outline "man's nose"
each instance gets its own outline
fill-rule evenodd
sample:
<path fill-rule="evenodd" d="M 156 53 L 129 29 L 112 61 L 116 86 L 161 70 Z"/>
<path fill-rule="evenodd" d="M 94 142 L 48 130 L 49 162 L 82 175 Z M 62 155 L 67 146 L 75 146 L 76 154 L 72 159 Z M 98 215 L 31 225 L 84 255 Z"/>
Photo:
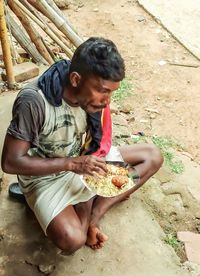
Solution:
<path fill-rule="evenodd" d="M 111 101 L 111 96 L 106 96 L 103 100 L 103 105 L 109 105 Z"/>

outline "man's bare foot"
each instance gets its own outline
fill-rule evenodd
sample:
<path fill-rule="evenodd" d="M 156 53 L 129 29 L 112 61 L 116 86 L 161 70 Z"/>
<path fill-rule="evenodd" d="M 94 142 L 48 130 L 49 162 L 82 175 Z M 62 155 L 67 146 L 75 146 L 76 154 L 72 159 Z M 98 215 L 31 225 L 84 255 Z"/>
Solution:
<path fill-rule="evenodd" d="M 100 249 L 104 246 L 104 242 L 108 240 L 108 237 L 104 234 L 100 232 L 99 228 L 92 223 L 91 222 L 88 229 L 87 238 L 86 244 L 92 248 L 93 249 Z"/>

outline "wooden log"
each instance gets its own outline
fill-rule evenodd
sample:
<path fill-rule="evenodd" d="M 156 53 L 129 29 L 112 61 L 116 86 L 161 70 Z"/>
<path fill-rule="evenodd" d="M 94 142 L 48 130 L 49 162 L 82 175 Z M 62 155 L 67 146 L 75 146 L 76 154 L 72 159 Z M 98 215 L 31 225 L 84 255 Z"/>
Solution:
<path fill-rule="evenodd" d="M 4 13 L 4 9 L 3 0 L 0 0 L 0 38 L 2 46 L 3 58 L 6 69 L 6 75 L 9 89 L 13 89 L 15 85 L 15 81 L 14 77 L 13 68 L 11 57 L 10 46 L 9 44 L 7 31 L 5 17 Z"/>
<path fill-rule="evenodd" d="M 60 17 L 54 9 L 50 6 L 48 4 L 45 0 L 31 0 L 31 1 L 38 9 L 42 11 L 43 14 L 50 19 L 63 34 L 65 34 L 68 39 L 77 47 L 83 42 L 82 38 L 79 37 L 65 21 L 62 17 Z"/>
<path fill-rule="evenodd" d="M 50 36 L 63 50 L 70 59 L 73 55 L 73 52 L 69 49 L 66 46 L 63 42 L 59 40 L 51 30 L 42 22 L 38 19 L 24 6 L 17 0 L 13 0 L 26 14 L 27 15 L 35 22 Z"/>
<path fill-rule="evenodd" d="M 49 54 L 49 53 L 45 47 L 42 40 L 40 35 L 34 27 L 30 20 L 27 17 L 22 11 L 22 10 L 18 8 L 18 7 L 13 0 L 7 0 L 7 2 L 9 6 L 11 9 L 19 19 L 22 24 L 27 32 L 31 40 L 35 45 L 38 51 L 43 57 L 50 65 L 54 63 L 54 61 Z"/>
<path fill-rule="evenodd" d="M 39 64 L 49 65 L 48 64 L 46 61 L 40 54 L 37 50 L 35 46 L 31 41 L 24 33 L 9 13 L 8 12 L 6 16 L 6 20 L 7 24 L 9 24 L 11 28 L 11 32 L 12 34 L 19 43 L 24 50 L 33 58 L 33 61 Z"/>
<path fill-rule="evenodd" d="M 25 6 L 26 6 L 28 10 L 32 12 L 35 16 L 49 28 L 50 28 L 55 35 L 69 48 L 71 48 L 72 47 L 69 41 L 62 37 L 61 33 L 59 33 L 59 31 L 51 26 L 52 25 L 48 24 L 46 17 L 42 14 L 38 12 L 38 10 L 26 0 L 21 0 L 21 3 Z"/>

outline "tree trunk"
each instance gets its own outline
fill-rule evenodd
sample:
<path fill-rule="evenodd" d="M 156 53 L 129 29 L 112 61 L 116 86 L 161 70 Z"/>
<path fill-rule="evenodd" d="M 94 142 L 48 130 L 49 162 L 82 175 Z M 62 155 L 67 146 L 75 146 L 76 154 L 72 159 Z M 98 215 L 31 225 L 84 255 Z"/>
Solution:
<path fill-rule="evenodd" d="M 72 51 L 66 47 L 66 45 L 61 41 L 55 35 L 44 23 L 39 20 L 24 6 L 17 0 L 13 0 L 17 5 L 20 8 L 34 21 L 51 37 L 63 50 L 67 55 L 67 56 L 71 58 L 73 55 Z"/>
<path fill-rule="evenodd" d="M 46 61 L 40 54 L 32 43 L 30 39 L 26 36 L 22 30 L 15 21 L 10 14 L 7 14 L 6 17 L 7 24 L 9 24 L 11 29 L 12 34 L 19 43 L 24 50 L 33 58 L 33 61 L 39 64 L 41 64 L 48 65 L 48 63 Z"/>
<path fill-rule="evenodd" d="M 4 9 L 3 0 L 0 0 L 0 37 L 2 46 L 3 58 L 6 70 L 6 74 L 8 85 L 8 87 L 12 89 L 15 85 L 15 81 L 13 72 L 13 68 L 11 56 L 10 47 L 8 39 L 7 31 L 4 13 Z"/>
<path fill-rule="evenodd" d="M 65 21 L 64 19 L 60 17 L 52 7 L 48 5 L 48 3 L 44 0 L 31 0 L 31 2 L 35 4 L 33 5 L 38 7 L 37 8 L 51 20 L 61 32 L 65 34 L 68 39 L 77 47 L 84 41 L 72 30 L 72 29 Z"/>
<path fill-rule="evenodd" d="M 28 34 L 31 40 L 35 45 L 38 51 L 49 64 L 53 64 L 54 62 L 54 61 L 49 54 L 49 53 L 46 49 L 41 38 L 41 37 L 37 31 L 33 26 L 30 21 L 27 17 L 22 11 L 22 10 L 18 8 L 18 7 L 14 2 L 13 0 L 7 0 L 8 5 L 19 19 L 21 23 L 22 23 Z"/>

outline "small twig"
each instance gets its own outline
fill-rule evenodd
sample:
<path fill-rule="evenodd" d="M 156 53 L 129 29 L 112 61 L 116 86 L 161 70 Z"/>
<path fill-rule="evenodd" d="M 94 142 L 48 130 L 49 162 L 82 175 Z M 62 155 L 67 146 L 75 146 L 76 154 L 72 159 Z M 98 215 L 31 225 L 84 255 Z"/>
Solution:
<path fill-rule="evenodd" d="M 167 64 L 177 66 L 187 67 L 191 67 L 196 68 L 200 67 L 199 65 L 190 64 L 186 64 L 172 63 L 170 62 Z"/>

